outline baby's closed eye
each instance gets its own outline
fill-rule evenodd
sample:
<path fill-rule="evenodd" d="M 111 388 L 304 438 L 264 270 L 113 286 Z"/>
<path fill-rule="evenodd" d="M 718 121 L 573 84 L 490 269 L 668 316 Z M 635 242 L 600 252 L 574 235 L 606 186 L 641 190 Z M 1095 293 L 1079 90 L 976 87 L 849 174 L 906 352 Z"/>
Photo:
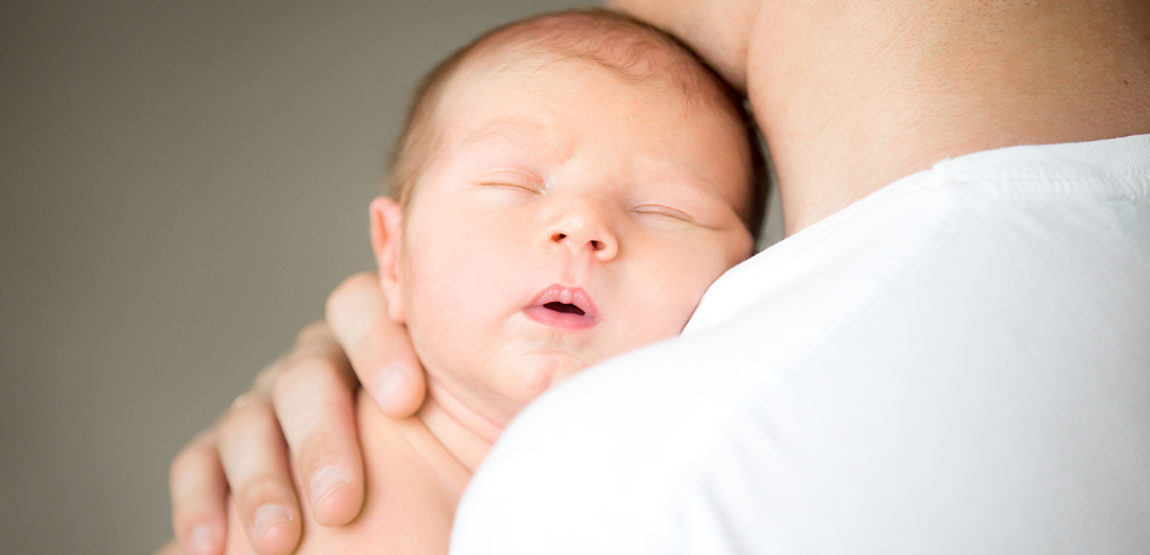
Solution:
<path fill-rule="evenodd" d="M 482 187 L 503 188 L 515 191 L 538 194 L 542 192 L 542 187 L 538 185 L 511 181 L 484 181 L 477 184 Z"/>
<path fill-rule="evenodd" d="M 690 223 L 695 223 L 695 219 L 688 213 L 673 207 L 661 204 L 650 203 L 646 203 L 635 206 L 632 211 L 641 216 L 647 216 L 657 218 L 665 218 Z"/>

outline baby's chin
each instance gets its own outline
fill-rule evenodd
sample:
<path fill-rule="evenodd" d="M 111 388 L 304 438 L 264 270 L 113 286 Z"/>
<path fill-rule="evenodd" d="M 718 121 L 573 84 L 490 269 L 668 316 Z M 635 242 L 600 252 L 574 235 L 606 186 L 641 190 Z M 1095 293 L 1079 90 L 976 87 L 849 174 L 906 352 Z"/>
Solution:
<path fill-rule="evenodd" d="M 484 357 L 474 357 L 466 362 L 460 361 L 439 371 L 434 363 L 425 366 L 431 381 L 428 386 L 452 398 L 469 412 L 479 415 L 493 427 L 503 429 L 527 405 L 548 390 L 605 358 L 601 353 L 587 354 L 587 349 L 569 348 L 556 348 L 552 345 L 542 347 L 538 344 L 526 345 L 521 343 L 502 346 L 488 351 Z"/>
<path fill-rule="evenodd" d="M 602 357 L 589 357 L 564 351 L 533 351 L 518 356 L 503 369 L 490 378 L 496 383 L 488 384 L 518 406 L 516 412 L 549 389 L 600 361 Z"/>

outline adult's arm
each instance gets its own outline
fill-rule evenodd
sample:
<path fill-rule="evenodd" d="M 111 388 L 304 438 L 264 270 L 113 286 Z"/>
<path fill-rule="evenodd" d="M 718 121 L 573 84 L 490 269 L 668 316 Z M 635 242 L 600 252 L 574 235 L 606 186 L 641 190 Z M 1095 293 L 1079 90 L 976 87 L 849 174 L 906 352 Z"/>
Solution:
<path fill-rule="evenodd" d="M 364 272 L 350 277 L 331 294 L 326 305 L 327 321 L 314 323 L 305 328 L 289 351 L 258 374 L 251 389 L 239 397 L 214 425 L 191 441 L 172 462 L 170 480 L 175 538 L 188 554 L 222 553 L 227 534 L 240 532 L 227 530 L 226 500 L 230 490 L 251 545 L 258 553 L 289 553 L 298 544 L 301 527 L 300 495 L 319 525 L 340 526 L 353 520 L 363 505 L 364 480 L 353 405 L 355 390 L 361 383 L 384 412 L 396 418 L 411 415 L 422 405 L 425 389 L 423 373 L 403 327 L 390 322 L 374 274 Z M 295 492 L 290 472 L 298 472 L 309 491 Z"/>

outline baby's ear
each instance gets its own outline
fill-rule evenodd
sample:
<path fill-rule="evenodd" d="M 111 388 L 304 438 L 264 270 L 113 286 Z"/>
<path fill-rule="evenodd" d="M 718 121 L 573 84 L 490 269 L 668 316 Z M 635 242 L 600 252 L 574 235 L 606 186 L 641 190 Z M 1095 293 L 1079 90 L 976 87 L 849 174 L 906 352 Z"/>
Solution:
<path fill-rule="evenodd" d="M 369 213 L 371 241 L 378 267 L 378 276 L 381 289 L 387 302 L 389 319 L 397 323 L 405 323 L 405 318 L 402 295 L 402 283 L 399 263 L 402 238 L 402 208 L 395 200 L 383 196 L 374 198 L 371 204 Z"/>

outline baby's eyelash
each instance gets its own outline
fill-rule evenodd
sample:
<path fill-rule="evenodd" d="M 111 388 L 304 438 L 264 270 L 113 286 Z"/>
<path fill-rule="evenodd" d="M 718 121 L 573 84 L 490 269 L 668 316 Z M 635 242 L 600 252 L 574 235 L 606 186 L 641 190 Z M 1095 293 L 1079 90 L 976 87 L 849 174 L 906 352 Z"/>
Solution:
<path fill-rule="evenodd" d="M 677 209 L 662 205 L 647 204 L 635 207 L 634 211 L 640 214 L 663 216 L 679 220 L 690 223 L 694 223 L 694 218 L 685 212 Z"/>
<path fill-rule="evenodd" d="M 486 187 L 503 187 L 515 189 L 533 193 L 540 193 L 542 188 L 529 185 L 518 183 L 499 181 L 484 181 L 478 183 L 479 186 Z"/>

